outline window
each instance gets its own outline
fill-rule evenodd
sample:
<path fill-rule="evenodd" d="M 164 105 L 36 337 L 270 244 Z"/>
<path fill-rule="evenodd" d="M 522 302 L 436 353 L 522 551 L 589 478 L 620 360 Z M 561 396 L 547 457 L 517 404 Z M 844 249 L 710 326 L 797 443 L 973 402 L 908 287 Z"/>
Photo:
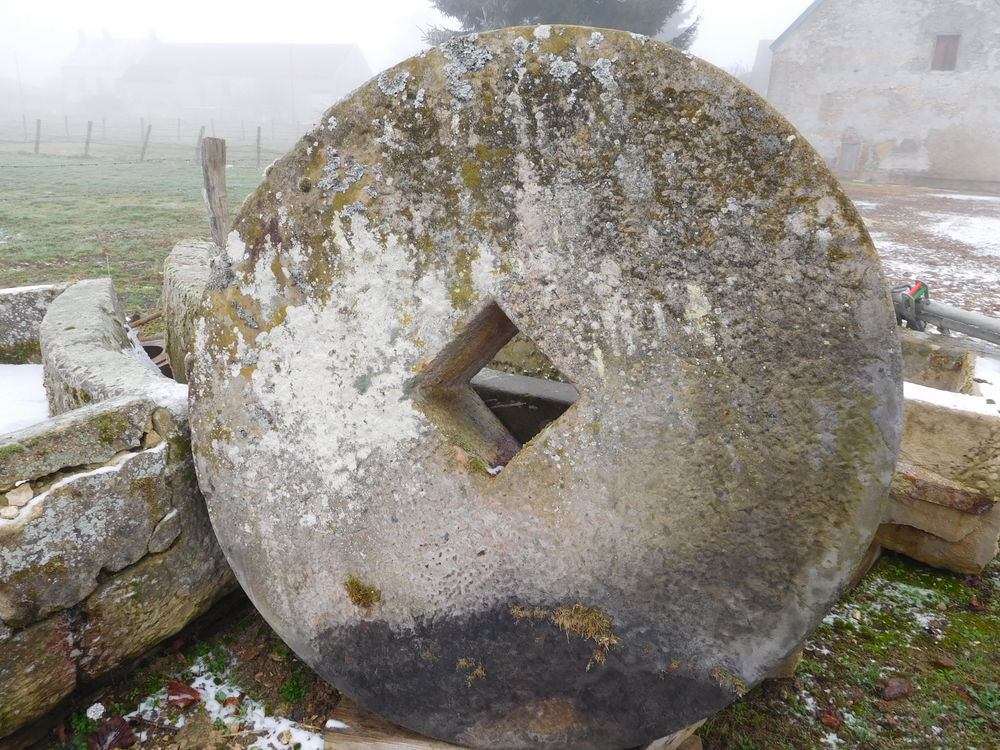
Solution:
<path fill-rule="evenodd" d="M 938 35 L 935 41 L 931 69 L 935 70 L 948 71 L 955 70 L 957 57 L 960 35 Z"/>

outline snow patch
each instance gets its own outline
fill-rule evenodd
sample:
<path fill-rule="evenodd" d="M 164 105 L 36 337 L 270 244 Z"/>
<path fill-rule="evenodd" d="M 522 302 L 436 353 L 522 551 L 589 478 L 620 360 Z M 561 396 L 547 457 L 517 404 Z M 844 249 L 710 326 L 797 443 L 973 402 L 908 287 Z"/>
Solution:
<path fill-rule="evenodd" d="M 0 394 L 3 394 L 3 408 L 0 412 L 0 435 L 19 430 L 39 423 L 50 417 L 49 408 L 43 383 L 43 366 L 31 364 L 9 365 L 0 365 Z"/>

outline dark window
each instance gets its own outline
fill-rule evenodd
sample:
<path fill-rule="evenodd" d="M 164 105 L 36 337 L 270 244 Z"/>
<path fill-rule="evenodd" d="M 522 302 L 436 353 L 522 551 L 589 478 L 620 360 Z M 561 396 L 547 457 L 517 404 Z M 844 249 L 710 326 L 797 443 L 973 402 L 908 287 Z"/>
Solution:
<path fill-rule="evenodd" d="M 946 71 L 955 70 L 959 43 L 960 35 L 937 35 L 935 42 L 931 69 Z"/>

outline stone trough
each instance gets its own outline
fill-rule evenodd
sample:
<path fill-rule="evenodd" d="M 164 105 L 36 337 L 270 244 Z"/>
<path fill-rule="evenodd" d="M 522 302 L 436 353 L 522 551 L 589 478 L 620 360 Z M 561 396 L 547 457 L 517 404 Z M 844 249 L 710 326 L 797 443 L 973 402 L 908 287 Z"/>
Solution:
<path fill-rule="evenodd" d="M 380 75 L 327 112 L 246 202 L 210 277 L 194 348 L 190 417 L 198 473 L 216 532 L 239 581 L 272 627 L 315 670 L 364 706 L 426 735 L 481 748 L 618 748 L 638 745 L 691 725 L 742 695 L 798 647 L 846 585 L 881 520 L 898 447 L 902 405 L 899 347 L 887 287 L 861 219 L 810 146 L 759 98 L 704 62 L 638 35 L 543 25 L 455 39 Z M 505 361 L 511 375 L 545 373 L 566 396 L 555 412 L 521 428 L 504 422 L 486 387 Z M 517 345 L 544 364 L 519 370 L 507 347 Z"/>
<path fill-rule="evenodd" d="M 162 377 L 128 335 L 110 279 L 78 282 L 41 306 L 44 317 L 20 339 L 29 351 L 39 351 L 45 366 L 45 383 L 53 417 L 38 424 L 0 437 L 0 739 L 3 747 L 21 747 L 36 735 L 29 724 L 49 712 L 78 687 L 99 679 L 181 629 L 236 585 L 212 533 L 193 470 L 187 426 L 186 387 Z M 0 299 L 20 293 L 13 289 Z"/>

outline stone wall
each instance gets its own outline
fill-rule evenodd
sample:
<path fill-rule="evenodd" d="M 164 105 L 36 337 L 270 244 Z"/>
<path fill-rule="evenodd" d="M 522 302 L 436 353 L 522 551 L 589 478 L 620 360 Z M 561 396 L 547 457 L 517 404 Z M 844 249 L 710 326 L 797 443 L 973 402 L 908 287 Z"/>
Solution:
<path fill-rule="evenodd" d="M 880 528 L 875 540 L 882 545 L 927 563 L 965 573 L 977 573 L 996 556 L 1000 525 L 1000 410 L 996 396 L 1000 391 L 1000 351 L 967 339 L 955 339 L 900 329 L 903 341 L 904 373 L 908 381 L 905 405 L 905 422 L 899 462 L 892 485 L 886 522 Z"/>
<path fill-rule="evenodd" d="M 40 323 L 49 305 L 65 288 L 66 284 L 51 284 L 34 286 L 0 289 L 0 364 L 15 364 L 29 362 L 41 362 L 41 355 L 38 341 Z"/>
<path fill-rule="evenodd" d="M 848 177 L 903 180 L 946 187 L 976 187 L 1000 191 L 1000 7 L 992 0 L 956 0 L 945 4 L 934 0 L 893 0 L 889 2 L 859 3 L 848 0 L 828 0 L 813 7 L 775 42 L 768 99 L 800 129 L 827 161 Z M 960 35 L 955 70 L 931 70 L 937 36 Z"/>
<path fill-rule="evenodd" d="M 185 387 L 163 377 L 143 363 L 144 353 L 130 341 L 110 280 L 75 283 L 52 305 L 41 326 L 41 347 L 46 367 L 46 383 L 55 416 L 41 424 L 0 436 L 0 495 L 6 498 L 4 518 L 0 519 L 0 724 L 0 746 L 17 747 L 31 740 L 30 729 L 18 730 L 44 715 L 80 685 L 95 680 L 182 628 L 236 586 L 214 537 L 197 484 L 189 447 Z"/>

